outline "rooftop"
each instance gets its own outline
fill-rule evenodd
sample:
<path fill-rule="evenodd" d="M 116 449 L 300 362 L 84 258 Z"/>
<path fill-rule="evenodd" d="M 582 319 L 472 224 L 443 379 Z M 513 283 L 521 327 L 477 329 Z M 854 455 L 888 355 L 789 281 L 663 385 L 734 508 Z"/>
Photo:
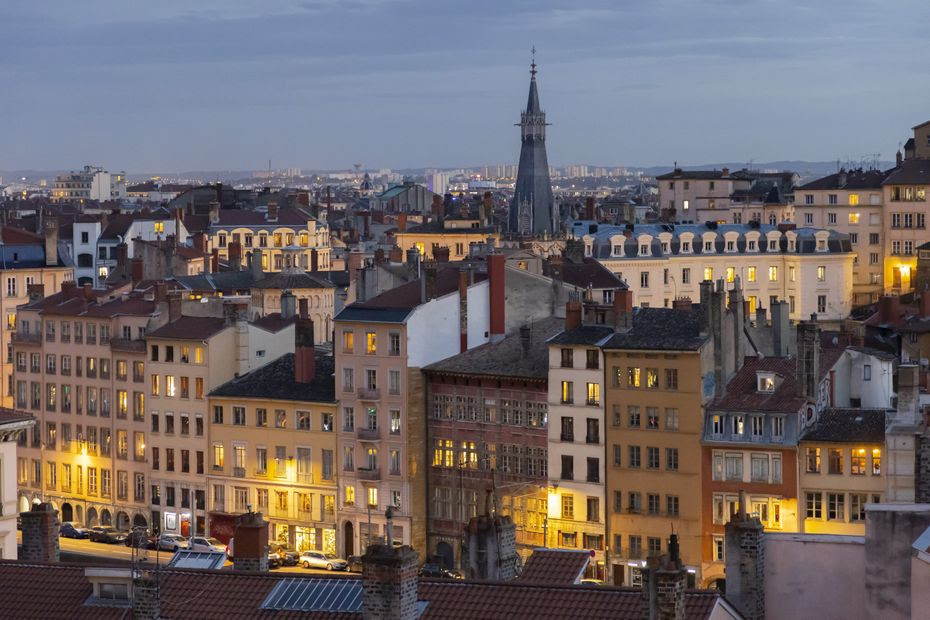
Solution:
<path fill-rule="evenodd" d="M 614 333 L 614 329 L 608 326 L 602 325 L 582 325 L 572 330 L 563 331 L 548 340 L 549 344 L 554 345 L 587 345 L 591 346 L 600 345 L 606 338 Z"/>
<path fill-rule="evenodd" d="M 815 424 L 804 433 L 800 440 L 807 441 L 883 444 L 885 436 L 885 419 L 886 411 L 882 409 L 847 409 L 835 408 L 823 411 Z"/>
<path fill-rule="evenodd" d="M 151 332 L 147 333 L 146 338 L 153 338 L 187 340 L 205 340 L 220 332 L 228 326 L 224 318 L 212 317 L 203 317 L 183 316 Z"/>
<path fill-rule="evenodd" d="M 606 349 L 678 350 L 697 351 L 709 337 L 701 334 L 700 324 L 701 320 L 701 312 L 668 308 L 634 307 L 633 312 L 632 326 L 628 331 L 616 333 L 601 346 Z"/>
<path fill-rule="evenodd" d="M 891 171 L 881 185 L 887 185 L 930 184 L 930 159 L 915 159 L 904 160 L 901 165 Z"/>
<path fill-rule="evenodd" d="M 813 180 L 796 189 L 800 190 L 840 190 L 880 189 L 883 181 L 888 176 L 888 171 L 855 169 L 847 171 L 839 172 Z"/>
<path fill-rule="evenodd" d="M 283 272 L 270 274 L 263 278 L 252 283 L 252 288 L 265 289 L 278 289 L 285 290 L 304 289 L 327 288 L 334 288 L 334 284 L 324 277 L 306 272 L 299 271 L 297 272 Z"/>
<path fill-rule="evenodd" d="M 534 550 L 527 560 L 519 577 L 519 581 L 537 584 L 566 585 L 578 583 L 590 561 L 591 557 L 589 552 L 585 550 L 580 551 L 544 548 Z"/>
<path fill-rule="evenodd" d="M 293 401 L 326 403 L 335 402 L 334 357 L 316 349 L 315 354 L 315 371 L 314 380 L 309 383 L 299 383 L 295 381 L 295 354 L 288 353 L 261 367 L 226 383 L 211 392 L 209 396 L 274 399 Z"/>

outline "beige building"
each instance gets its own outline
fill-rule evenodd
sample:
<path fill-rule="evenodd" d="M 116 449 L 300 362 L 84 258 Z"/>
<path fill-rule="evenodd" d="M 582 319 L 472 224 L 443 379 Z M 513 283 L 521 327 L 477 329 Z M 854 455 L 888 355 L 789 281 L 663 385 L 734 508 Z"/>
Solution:
<path fill-rule="evenodd" d="M 839 172 L 813 181 L 797 188 L 795 192 L 795 222 L 799 225 L 831 230 L 848 235 L 855 258 L 852 270 L 852 305 L 859 306 L 874 303 L 883 292 L 886 233 L 884 229 L 884 206 L 882 183 L 887 173 L 877 170 L 840 170 Z"/>
<path fill-rule="evenodd" d="M 15 559 L 17 555 L 17 516 L 22 510 L 31 508 L 28 501 L 18 500 L 17 481 L 17 473 L 21 465 L 17 463 L 17 444 L 25 445 L 30 429 L 36 421 L 28 412 L 8 409 L 0 409 L 0 559 Z"/>
<path fill-rule="evenodd" d="M 180 297 L 172 297 L 168 304 L 172 309 L 168 324 L 147 334 L 147 358 L 145 371 L 150 429 L 148 455 L 151 474 L 150 504 L 153 526 L 160 531 L 188 535 L 193 523 L 197 532 L 205 532 L 207 511 L 217 504 L 225 511 L 225 495 L 207 497 L 207 470 L 224 459 L 223 451 L 212 452 L 207 435 L 208 420 L 223 423 L 224 412 L 210 409 L 207 396 L 212 389 L 265 364 L 293 349 L 293 322 L 273 315 L 253 324 L 247 323 L 247 303 L 232 303 L 224 306 L 224 317 L 202 317 L 180 316 Z"/>
<path fill-rule="evenodd" d="M 917 247 L 930 240 L 927 230 L 927 215 L 930 210 L 930 159 L 906 159 L 882 181 L 883 199 L 886 212 L 883 220 L 884 250 L 884 290 L 888 293 L 903 294 L 913 290 L 917 264 Z"/>
<path fill-rule="evenodd" d="M 802 435 L 798 448 L 799 496 L 799 531 L 815 534 L 865 535 L 865 507 L 867 503 L 881 503 L 884 497 L 885 480 L 882 474 L 882 460 L 885 438 L 885 409 L 830 409 L 821 413 L 817 422 Z"/>
<path fill-rule="evenodd" d="M 0 333 L 0 351 L 9 352 L 13 335 L 17 330 L 17 307 L 30 301 L 29 288 L 33 285 L 40 285 L 42 290 L 57 291 L 63 282 L 74 280 L 74 268 L 59 256 L 57 244 L 58 234 L 57 222 L 51 219 L 44 238 L 27 231 L 9 226 L 0 227 L 2 267 L 0 271 L 0 285 L 2 289 L 0 304 L 4 325 Z M 0 356 L 0 373 L 3 383 L 0 399 L 0 407 L 14 407 L 12 358 L 5 354 Z"/>
<path fill-rule="evenodd" d="M 146 448 L 148 422 L 146 418 L 145 335 L 165 320 L 165 308 L 152 296 L 95 290 L 65 282 L 61 291 L 19 308 L 18 326 L 13 345 L 16 408 L 32 410 L 37 418 L 29 441 L 20 448 L 18 470 L 23 508 L 37 500 L 51 503 L 60 513 L 60 520 L 128 529 L 132 525 L 150 526 Z"/>
<path fill-rule="evenodd" d="M 312 334 L 312 325 L 307 321 L 298 323 L 296 354 L 288 353 L 260 368 L 226 383 L 210 393 L 209 404 L 214 414 L 208 424 L 208 440 L 213 460 L 207 475 L 212 499 L 209 528 L 212 535 L 226 541 L 233 533 L 235 517 L 251 508 L 264 514 L 270 525 L 270 538 L 301 551 L 311 549 L 336 554 L 336 410 L 332 356 L 314 351 L 312 337 L 302 344 L 303 330 Z"/>
<path fill-rule="evenodd" d="M 442 221 L 432 221 L 406 228 L 395 233 L 395 241 L 405 257 L 408 249 L 416 248 L 420 255 L 429 261 L 439 257 L 433 255 L 434 247 L 448 249 L 447 260 L 457 261 L 468 258 L 472 244 L 489 244 L 496 248 L 500 241 L 500 234 L 496 227 L 482 226 L 480 219 L 446 219 Z"/>

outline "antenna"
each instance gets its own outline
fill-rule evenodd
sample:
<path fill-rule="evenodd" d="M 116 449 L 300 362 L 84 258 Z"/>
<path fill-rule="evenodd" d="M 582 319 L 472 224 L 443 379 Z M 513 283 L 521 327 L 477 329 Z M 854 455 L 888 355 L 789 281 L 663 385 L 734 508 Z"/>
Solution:
<path fill-rule="evenodd" d="M 537 72 L 536 69 L 535 57 L 536 51 L 535 44 L 531 50 L 531 75 L 534 79 Z"/>

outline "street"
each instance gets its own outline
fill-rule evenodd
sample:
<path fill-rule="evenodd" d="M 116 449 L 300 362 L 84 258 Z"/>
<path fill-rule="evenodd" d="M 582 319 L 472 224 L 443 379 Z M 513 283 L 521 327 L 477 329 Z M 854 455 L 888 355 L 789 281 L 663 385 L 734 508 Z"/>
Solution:
<path fill-rule="evenodd" d="M 122 544 L 108 544 L 93 542 L 87 539 L 74 539 L 61 537 L 59 543 L 63 561 L 70 561 L 82 563 L 92 563 L 94 557 L 112 561 L 131 562 L 133 558 L 133 550 Z M 172 552 L 151 550 L 139 550 L 141 556 L 140 560 L 148 567 L 167 564 L 172 558 Z M 314 568 L 306 569 L 300 566 L 275 568 L 273 572 L 289 572 L 305 574 L 330 575 L 347 577 L 359 574 L 342 571 L 328 571 Z M 225 567 L 232 568 L 232 562 L 227 560 Z M 17 531 L 17 540 L 21 543 L 21 532 Z"/>

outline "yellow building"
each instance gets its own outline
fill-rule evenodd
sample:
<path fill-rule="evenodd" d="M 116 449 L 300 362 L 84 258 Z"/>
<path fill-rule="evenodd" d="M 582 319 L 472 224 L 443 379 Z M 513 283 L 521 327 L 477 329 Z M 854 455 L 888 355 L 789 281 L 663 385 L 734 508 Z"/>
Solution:
<path fill-rule="evenodd" d="M 909 159 L 904 161 L 887 176 L 882 183 L 883 197 L 886 212 L 883 222 L 883 230 L 885 238 L 884 253 L 884 288 L 886 292 L 902 294 L 913 290 L 917 263 L 917 247 L 927 241 L 927 230 L 926 215 L 930 209 L 930 193 L 926 190 L 930 184 L 930 166 L 926 159 Z"/>
<path fill-rule="evenodd" d="M 800 522 L 802 532 L 812 533 L 865 536 L 865 503 L 881 503 L 886 483 L 882 475 L 882 453 L 884 445 L 885 409 L 830 409 L 823 412 L 816 423 L 802 435 L 799 448 Z"/>
<path fill-rule="evenodd" d="M 687 309 L 639 308 L 634 313 L 632 327 L 613 336 L 604 344 L 606 440 L 607 453 L 606 480 L 608 561 L 614 584 L 641 585 L 645 558 L 661 554 L 672 527 L 679 536 L 682 560 L 695 575 L 701 567 L 702 405 L 705 399 L 703 387 L 703 369 L 712 365 L 712 342 L 700 330 L 700 313 Z M 702 364 L 702 358 L 710 358 L 711 364 Z"/>
<path fill-rule="evenodd" d="M 433 221 L 414 226 L 395 233 L 396 244 L 404 253 L 414 246 L 425 259 L 434 260 L 433 251 L 434 246 L 449 249 L 449 260 L 456 261 L 466 258 L 469 254 L 471 244 L 491 244 L 496 248 L 500 241 L 500 234 L 497 228 L 489 226 L 482 226 L 480 219 L 446 219 L 441 222 Z"/>
<path fill-rule="evenodd" d="M 335 430 L 336 401 L 334 393 L 333 356 L 313 351 L 311 338 L 308 348 L 284 355 L 259 369 L 228 382 L 212 392 L 209 399 L 211 410 L 223 412 L 219 419 L 215 414 L 209 425 L 208 432 L 212 463 L 207 476 L 214 500 L 210 514 L 210 534 L 225 540 L 232 535 L 234 517 L 252 508 L 263 513 L 270 524 L 270 538 L 301 551 L 311 549 L 336 553 L 336 501 L 337 488 L 334 461 L 337 444 Z"/>

